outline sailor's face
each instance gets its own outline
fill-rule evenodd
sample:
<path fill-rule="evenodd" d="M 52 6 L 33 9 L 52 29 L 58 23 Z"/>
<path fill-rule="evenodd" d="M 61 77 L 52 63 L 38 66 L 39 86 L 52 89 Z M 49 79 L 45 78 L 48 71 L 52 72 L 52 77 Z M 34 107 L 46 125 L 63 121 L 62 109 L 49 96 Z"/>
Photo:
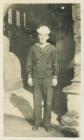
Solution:
<path fill-rule="evenodd" d="M 48 35 L 44 35 L 38 34 L 38 38 L 40 43 L 42 44 L 46 43 L 49 37 Z"/>

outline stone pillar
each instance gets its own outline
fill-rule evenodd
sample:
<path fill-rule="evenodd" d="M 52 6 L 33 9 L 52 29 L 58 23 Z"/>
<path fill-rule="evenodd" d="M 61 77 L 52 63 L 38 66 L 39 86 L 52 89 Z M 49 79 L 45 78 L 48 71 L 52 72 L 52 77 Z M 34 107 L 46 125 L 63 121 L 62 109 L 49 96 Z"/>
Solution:
<path fill-rule="evenodd" d="M 68 101 L 67 104 L 68 108 L 68 112 L 62 117 L 61 126 L 62 124 L 62 129 L 64 129 L 70 132 L 72 132 L 78 135 L 79 133 L 79 122 L 80 118 L 79 120 L 80 112 L 80 81 L 81 83 L 80 78 L 80 59 L 81 61 L 80 56 L 81 56 L 80 51 L 81 50 L 80 45 L 80 6 L 79 4 L 76 4 L 72 5 L 72 15 L 73 25 L 74 39 L 75 45 L 74 58 L 73 62 L 70 63 L 73 63 L 74 67 L 74 78 L 72 80 L 72 84 L 64 88 L 63 91 L 66 95 L 67 94 Z"/>
<path fill-rule="evenodd" d="M 19 60 L 17 56 L 13 53 L 9 51 L 10 44 L 9 46 L 10 43 L 9 38 L 5 36 L 3 38 L 4 47 L 3 45 L 4 49 L 3 48 L 4 52 L 4 85 L 5 91 L 11 90 L 18 89 L 23 87 L 21 75 L 21 68 Z"/>

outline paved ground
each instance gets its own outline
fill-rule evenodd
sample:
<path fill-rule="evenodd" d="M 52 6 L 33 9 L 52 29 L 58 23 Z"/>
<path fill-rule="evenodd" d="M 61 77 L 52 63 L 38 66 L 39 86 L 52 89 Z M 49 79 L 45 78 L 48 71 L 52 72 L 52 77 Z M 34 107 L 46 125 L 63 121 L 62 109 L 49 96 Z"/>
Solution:
<path fill-rule="evenodd" d="M 63 137 L 65 136 L 61 133 L 60 128 L 60 126 L 58 122 L 56 120 L 56 113 L 55 115 L 52 111 L 52 129 L 50 133 L 46 132 L 44 128 L 42 127 L 40 127 L 38 131 L 32 131 L 33 121 L 33 98 L 32 93 L 22 88 L 22 89 L 10 91 L 11 92 L 6 92 L 4 98 L 4 102 L 5 100 L 4 105 L 4 135 L 6 136 L 23 137 Z"/>
<path fill-rule="evenodd" d="M 4 124 L 5 128 L 4 134 L 5 136 L 9 136 L 13 137 L 11 136 L 18 137 L 64 137 L 60 130 L 60 128 L 58 126 L 52 127 L 51 132 L 48 132 L 42 127 L 39 128 L 38 131 L 33 131 L 32 128 L 32 121 L 30 120 L 26 120 L 18 117 L 6 115 L 4 117 L 5 122 L 4 120 L 5 126 Z"/>

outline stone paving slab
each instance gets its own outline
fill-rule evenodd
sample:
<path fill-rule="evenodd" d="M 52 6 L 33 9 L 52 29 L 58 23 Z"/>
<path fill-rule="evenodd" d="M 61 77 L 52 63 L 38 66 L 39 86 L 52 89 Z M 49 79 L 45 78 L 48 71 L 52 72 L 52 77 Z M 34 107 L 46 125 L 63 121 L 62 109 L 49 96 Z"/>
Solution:
<path fill-rule="evenodd" d="M 43 127 L 40 127 L 37 131 L 33 131 L 32 128 L 32 124 L 30 124 L 30 122 L 22 118 L 13 116 L 11 115 L 4 115 L 4 129 L 5 127 L 4 136 L 7 137 L 5 136 L 10 137 L 63 137 L 65 136 L 61 133 L 60 128 L 59 126 L 52 127 L 51 132 L 47 132 Z"/>
<path fill-rule="evenodd" d="M 26 119 L 30 118 L 33 119 L 33 107 L 34 109 L 33 104 L 33 94 L 27 90 L 26 90 L 23 88 L 15 90 L 13 90 L 9 91 L 4 94 L 4 114 L 6 114 L 14 116 L 24 118 L 28 118 Z M 56 117 L 57 117 L 55 113 L 53 112 L 52 111 L 51 120 L 52 124 L 60 125 L 59 124 L 59 123 L 60 122 L 56 121 Z"/>

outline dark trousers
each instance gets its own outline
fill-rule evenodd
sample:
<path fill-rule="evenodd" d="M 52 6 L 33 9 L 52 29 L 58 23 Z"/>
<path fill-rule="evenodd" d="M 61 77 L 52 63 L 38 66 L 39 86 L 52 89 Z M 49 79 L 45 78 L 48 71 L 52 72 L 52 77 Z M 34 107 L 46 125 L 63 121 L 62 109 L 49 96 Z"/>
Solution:
<path fill-rule="evenodd" d="M 50 126 L 51 122 L 51 111 L 52 107 L 53 91 L 52 82 L 52 78 L 47 78 L 43 79 L 36 79 L 32 80 L 34 81 L 34 95 L 33 93 L 34 101 L 34 125 L 35 125 L 39 126 L 42 121 L 42 99 L 44 102 L 44 115 L 43 119 L 44 123 L 44 126 L 48 126 L 46 127 Z"/>

